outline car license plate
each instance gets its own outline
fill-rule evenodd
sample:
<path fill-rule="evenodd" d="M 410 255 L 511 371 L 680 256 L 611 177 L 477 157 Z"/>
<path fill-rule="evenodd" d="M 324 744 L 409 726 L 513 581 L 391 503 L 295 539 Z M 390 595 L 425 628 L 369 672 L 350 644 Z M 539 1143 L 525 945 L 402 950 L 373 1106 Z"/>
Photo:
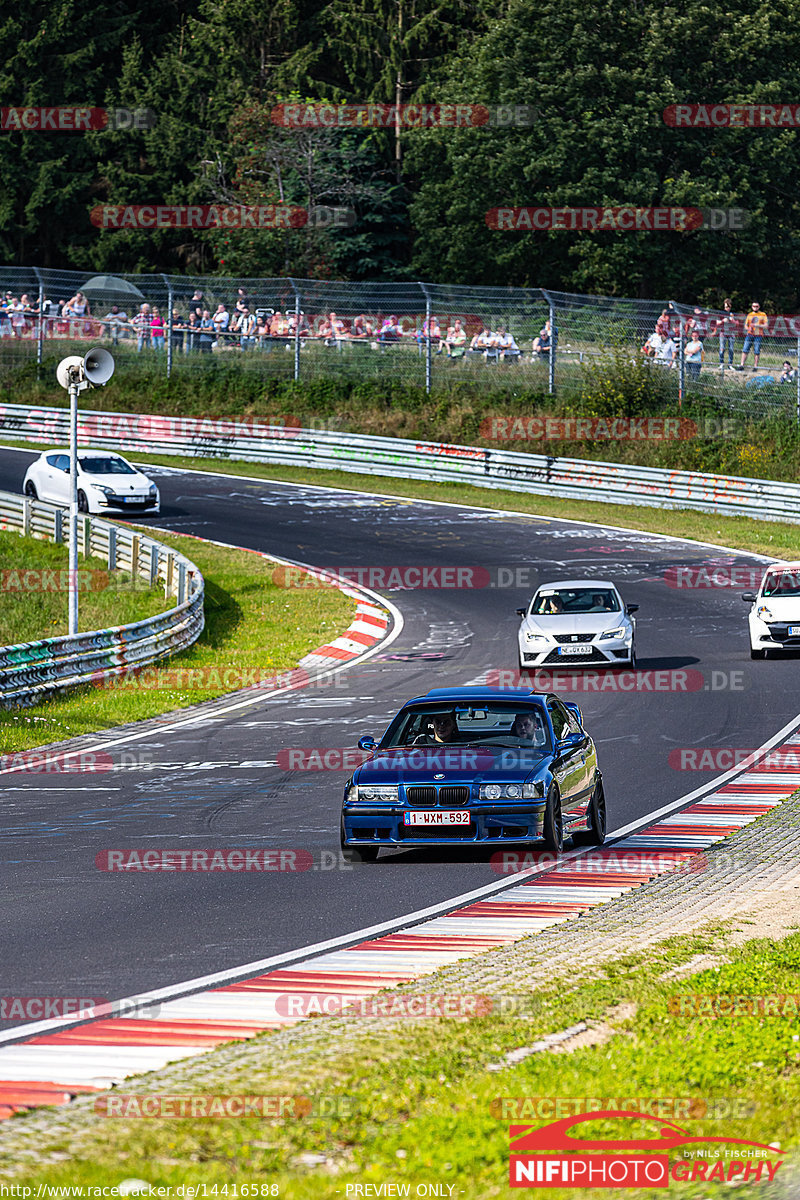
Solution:
<path fill-rule="evenodd" d="M 404 813 L 404 825 L 468 825 L 470 821 L 470 810 L 421 810 L 419 811 L 408 811 Z"/>
<path fill-rule="evenodd" d="M 794 625 L 790 625 L 788 628 L 788 636 L 792 637 L 796 636 L 800 636 L 800 626 Z"/>
<path fill-rule="evenodd" d="M 559 655 L 590 655 L 593 649 L 591 645 L 568 645 L 559 647 Z"/>

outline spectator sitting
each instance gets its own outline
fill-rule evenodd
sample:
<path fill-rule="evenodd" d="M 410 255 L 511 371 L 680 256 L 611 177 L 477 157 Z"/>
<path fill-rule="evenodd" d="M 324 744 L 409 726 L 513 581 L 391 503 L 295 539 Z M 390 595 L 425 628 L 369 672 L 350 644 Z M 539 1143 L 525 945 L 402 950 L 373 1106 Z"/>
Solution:
<path fill-rule="evenodd" d="M 116 344 L 119 339 L 121 332 L 123 337 L 127 335 L 124 331 L 121 331 L 121 327 L 127 323 L 128 319 L 127 313 L 115 304 L 103 319 L 104 323 L 101 327 L 101 336 L 111 336 L 112 340 Z"/>
<path fill-rule="evenodd" d="M 401 340 L 402 332 L 401 328 L 395 315 L 391 315 L 384 320 L 381 326 L 378 337 L 379 342 L 388 342 Z"/>
<path fill-rule="evenodd" d="M 80 317 L 90 317 L 91 315 L 89 304 L 85 296 L 82 292 L 78 292 L 64 305 L 63 312 L 63 316 Z"/>
<path fill-rule="evenodd" d="M 648 338 L 642 347 L 641 352 L 645 357 L 652 358 L 657 358 L 659 353 L 663 346 L 665 340 L 660 333 L 656 330 Z"/>
<path fill-rule="evenodd" d="M 444 343 L 448 358 L 460 357 L 464 354 L 466 347 L 466 333 L 462 327 L 461 319 L 455 319 L 453 326 L 449 327 L 447 332 L 447 336 Z"/>
<path fill-rule="evenodd" d="M 656 354 L 655 361 L 662 365 L 672 368 L 676 367 L 677 346 L 671 333 L 669 333 Z"/>
<path fill-rule="evenodd" d="M 543 357 L 550 354 L 551 347 L 554 347 L 554 340 L 552 334 L 551 322 L 548 318 L 545 323 L 538 336 L 533 340 L 532 349 L 532 354 L 534 358 L 539 357 Z"/>
<path fill-rule="evenodd" d="M 353 319 L 351 330 L 351 337 L 356 338 L 367 338 L 372 336 L 373 332 L 373 326 L 363 313 Z"/>
<path fill-rule="evenodd" d="M 331 311 L 327 322 L 323 321 L 323 324 L 320 329 L 320 336 L 324 337 L 326 346 L 338 347 L 342 338 L 346 335 L 345 325 L 342 319 L 338 318 L 336 313 Z"/>
<path fill-rule="evenodd" d="M 797 371 L 793 369 L 790 360 L 784 360 L 783 364 L 782 371 L 777 381 L 780 384 L 790 384 L 795 382 L 797 378 Z"/>
<path fill-rule="evenodd" d="M 280 310 L 276 310 L 273 314 L 270 320 L 270 335 L 273 337 L 278 337 L 287 336 L 289 329 L 288 322 Z"/>
<path fill-rule="evenodd" d="M 484 325 L 479 333 L 474 336 L 470 344 L 470 353 L 478 353 L 486 356 L 486 352 L 494 346 L 494 339 L 488 327 Z"/>
<path fill-rule="evenodd" d="M 521 356 L 521 352 L 515 341 L 513 336 L 510 331 L 507 332 L 505 327 L 498 327 L 498 332 L 494 341 L 494 345 L 501 359 L 517 358 Z"/>
<path fill-rule="evenodd" d="M 415 335 L 417 342 L 421 345 L 427 345 L 429 341 L 432 346 L 437 346 L 437 353 L 440 353 L 442 336 L 438 320 L 435 316 L 431 316 L 430 320 L 426 319 L 423 323 L 422 329 Z"/>

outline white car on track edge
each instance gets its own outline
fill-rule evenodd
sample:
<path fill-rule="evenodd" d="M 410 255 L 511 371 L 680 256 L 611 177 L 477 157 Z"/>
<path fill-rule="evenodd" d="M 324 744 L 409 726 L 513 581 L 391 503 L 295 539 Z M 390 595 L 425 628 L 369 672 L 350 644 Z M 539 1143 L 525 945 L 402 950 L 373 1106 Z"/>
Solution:
<path fill-rule="evenodd" d="M 78 470 L 77 483 L 78 511 L 94 514 L 120 512 L 158 514 L 160 510 L 160 498 L 158 489 L 154 482 L 120 455 L 107 450 L 79 449 L 77 455 Z M 27 470 L 23 485 L 25 495 L 68 507 L 70 501 L 70 456 L 68 448 L 45 451 Z"/>
<path fill-rule="evenodd" d="M 546 665 L 597 666 L 623 666 L 636 669 L 635 636 L 635 621 L 632 616 L 640 606 L 625 603 L 613 582 L 606 580 L 578 579 L 557 581 L 540 586 L 527 607 L 516 610 L 522 619 L 518 633 L 519 664 L 521 669 L 532 670 Z"/>
<path fill-rule="evenodd" d="M 752 659 L 769 658 L 771 650 L 800 649 L 800 561 L 792 561 L 772 565 L 767 568 L 757 593 L 747 592 L 742 594 L 742 599 L 752 604 L 748 616 L 750 643 L 750 655 Z"/>

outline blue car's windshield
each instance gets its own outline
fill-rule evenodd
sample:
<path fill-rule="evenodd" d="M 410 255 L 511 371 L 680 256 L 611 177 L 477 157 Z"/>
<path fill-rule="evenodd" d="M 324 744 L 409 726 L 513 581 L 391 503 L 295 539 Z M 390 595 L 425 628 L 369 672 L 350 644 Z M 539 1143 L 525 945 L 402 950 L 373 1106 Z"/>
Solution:
<path fill-rule="evenodd" d="M 549 729 L 543 705 L 492 701 L 476 704 L 440 703 L 421 704 L 398 714 L 380 743 L 381 750 L 396 747 L 450 745 L 532 749 L 545 754 L 552 749 Z"/>

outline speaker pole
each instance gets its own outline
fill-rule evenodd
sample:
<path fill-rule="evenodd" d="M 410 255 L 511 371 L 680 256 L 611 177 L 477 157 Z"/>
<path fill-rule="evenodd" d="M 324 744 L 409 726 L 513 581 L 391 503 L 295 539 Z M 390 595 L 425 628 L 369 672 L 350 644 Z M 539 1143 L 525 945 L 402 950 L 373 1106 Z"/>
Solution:
<path fill-rule="evenodd" d="M 70 635 L 78 634 L 78 536 L 77 471 L 77 413 L 79 382 L 74 373 L 69 387 L 70 407 L 70 508 L 68 550 L 69 603 L 68 630 Z"/>

